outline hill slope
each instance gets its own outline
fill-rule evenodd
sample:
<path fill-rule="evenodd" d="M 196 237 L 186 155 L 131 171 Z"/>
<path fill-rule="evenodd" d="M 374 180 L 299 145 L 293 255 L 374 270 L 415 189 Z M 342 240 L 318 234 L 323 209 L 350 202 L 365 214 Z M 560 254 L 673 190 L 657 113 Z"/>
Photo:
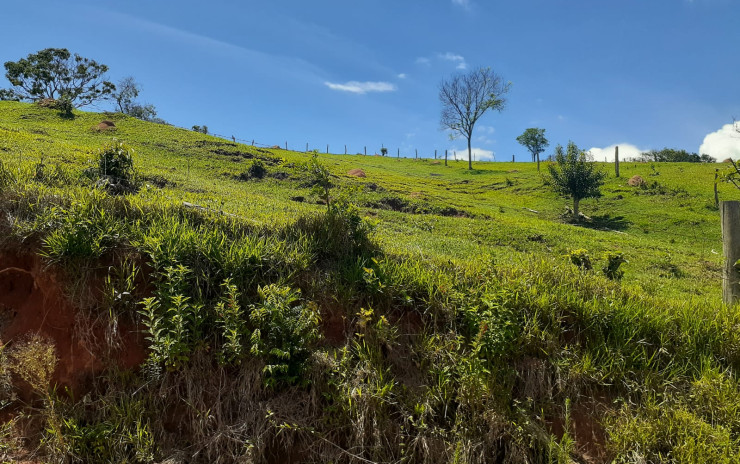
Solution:
<path fill-rule="evenodd" d="M 715 165 L 622 163 L 622 178 L 609 177 L 602 198 L 581 205 L 590 220 L 575 226 L 559 218 L 567 202 L 553 196 L 530 163 L 479 163 L 469 172 L 464 163 L 357 156 L 318 155 L 257 148 L 118 115 L 79 113 L 70 121 L 30 104 L 0 102 L 0 229 L 0 284 L 9 289 L 0 300 L 0 405 L 5 414 L 0 451 L 9 459 L 35 448 L 37 457 L 52 460 L 152 462 L 170 458 L 187 462 L 517 462 L 619 461 L 730 462 L 739 450 L 740 415 L 737 411 L 738 313 L 720 305 L 720 222 L 711 196 Z M 116 139 L 132 147 L 139 189 L 124 196 L 105 186 L 97 154 Z M 601 271 L 605 252 L 622 252 L 628 260 L 622 282 L 608 280 Z M 592 272 L 575 267 L 565 255 L 584 248 L 594 263 Z M 315 190 L 328 168 L 330 208 Z M 628 187 L 626 179 L 637 174 L 649 181 L 644 188 Z M 115 129 L 97 130 L 102 119 L 113 120 Z M 738 192 L 725 188 L 722 197 L 739 197 Z M 33 406 L 32 420 L 19 414 Z M 366 178 L 347 174 L 361 168 Z"/>

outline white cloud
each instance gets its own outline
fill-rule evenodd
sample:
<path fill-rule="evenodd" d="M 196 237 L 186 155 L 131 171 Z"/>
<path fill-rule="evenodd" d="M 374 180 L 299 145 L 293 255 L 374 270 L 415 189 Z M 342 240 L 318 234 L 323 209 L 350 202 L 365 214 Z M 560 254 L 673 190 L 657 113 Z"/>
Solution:
<path fill-rule="evenodd" d="M 614 144 L 603 148 L 593 147 L 588 150 L 593 157 L 594 161 L 600 162 L 605 160 L 611 162 L 613 162 L 615 158 L 615 147 L 619 146 L 619 157 L 621 161 L 631 158 L 638 158 L 641 153 L 648 150 L 643 150 L 631 144 L 624 143 L 622 144 Z"/>
<path fill-rule="evenodd" d="M 740 159 L 740 125 L 726 124 L 721 129 L 706 135 L 699 149 L 699 154 L 706 154 L 713 157 L 719 161 L 729 158 L 736 159 Z"/>
<path fill-rule="evenodd" d="M 469 9 L 470 7 L 470 0 L 452 0 L 452 4 L 460 6 L 466 9 Z"/>
<path fill-rule="evenodd" d="M 418 57 L 417 59 L 416 57 L 415 64 L 416 64 L 429 66 L 431 63 L 429 58 L 423 57 Z"/>
<path fill-rule="evenodd" d="M 495 161 L 495 155 L 494 151 L 490 150 L 486 150 L 481 148 L 475 147 L 471 147 L 471 151 L 473 156 L 474 161 Z M 453 147 L 448 150 L 448 159 L 454 160 L 455 153 L 458 160 L 468 160 L 468 154 L 467 147 L 459 148 Z"/>
<path fill-rule="evenodd" d="M 390 92 L 398 90 L 394 84 L 386 82 L 372 82 L 368 81 L 364 82 L 350 81 L 343 84 L 329 82 L 325 82 L 325 85 L 333 90 L 343 91 L 360 94 L 364 94 L 370 92 Z"/>
<path fill-rule="evenodd" d="M 467 68 L 467 64 L 464 57 L 460 55 L 448 52 L 444 54 L 439 54 L 438 57 L 443 60 L 450 61 L 457 64 L 456 69 L 459 69 L 463 70 Z"/>
<path fill-rule="evenodd" d="M 495 128 L 493 126 L 479 125 L 480 126 L 476 126 L 476 130 L 483 133 L 488 134 L 492 134 L 495 132 Z"/>
<path fill-rule="evenodd" d="M 401 73 L 396 76 L 400 79 L 406 79 L 407 77 L 408 76 L 404 73 Z"/>

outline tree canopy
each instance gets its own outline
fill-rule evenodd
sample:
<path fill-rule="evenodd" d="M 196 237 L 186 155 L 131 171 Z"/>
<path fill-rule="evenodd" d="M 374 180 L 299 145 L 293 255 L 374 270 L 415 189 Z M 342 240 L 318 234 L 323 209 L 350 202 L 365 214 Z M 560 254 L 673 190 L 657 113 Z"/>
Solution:
<path fill-rule="evenodd" d="M 163 121 L 156 117 L 157 113 L 156 108 L 150 104 L 143 104 L 135 101 L 141 91 L 141 87 L 131 75 L 118 82 L 117 91 L 113 93 L 113 98 L 117 105 L 120 112 L 142 120 L 157 122 Z"/>
<path fill-rule="evenodd" d="M 641 157 L 643 161 L 662 162 L 716 162 L 716 159 L 706 154 L 699 155 L 695 153 L 691 153 L 681 149 L 675 149 L 665 148 L 661 150 L 652 150 L 641 153 L 640 157 Z"/>
<path fill-rule="evenodd" d="M 465 74 L 458 74 L 440 84 L 439 91 L 439 99 L 442 104 L 441 123 L 442 128 L 451 130 L 453 137 L 461 135 L 467 139 L 469 166 L 472 170 L 472 155 L 471 140 L 475 124 L 486 111 L 490 110 L 503 111 L 506 101 L 503 97 L 508 91 L 511 83 L 505 83 L 501 77 L 489 68 L 477 68 Z"/>
<path fill-rule="evenodd" d="M 545 148 L 549 146 L 549 142 L 545 136 L 545 129 L 537 128 L 528 128 L 516 139 L 520 144 L 526 147 L 532 156 L 532 161 L 537 161 L 537 168 L 539 172 L 540 157 L 539 157 L 540 153 L 544 152 Z"/>
<path fill-rule="evenodd" d="M 555 149 L 555 163 L 548 165 L 549 175 L 545 180 L 559 194 L 573 199 L 573 214 L 575 219 L 579 220 L 579 204 L 581 200 L 588 198 L 595 198 L 601 196 L 600 188 L 603 184 L 606 173 L 598 169 L 596 164 L 587 159 L 587 153 L 579 149 L 575 143 L 570 140 L 564 152 L 562 145 L 557 145 Z"/>
<path fill-rule="evenodd" d="M 13 87 L 0 90 L 0 99 L 37 101 L 43 99 L 68 100 L 76 107 L 86 106 L 98 100 L 107 98 L 116 90 L 115 85 L 105 79 L 105 74 L 108 70 L 108 66 L 76 54 L 72 55 L 66 48 L 47 48 L 17 61 L 5 61 L 6 77 Z"/>

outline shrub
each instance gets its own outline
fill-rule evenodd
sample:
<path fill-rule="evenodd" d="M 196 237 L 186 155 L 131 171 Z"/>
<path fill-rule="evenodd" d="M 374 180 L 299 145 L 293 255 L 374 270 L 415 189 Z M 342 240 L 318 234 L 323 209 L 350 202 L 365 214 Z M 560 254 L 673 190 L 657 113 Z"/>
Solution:
<path fill-rule="evenodd" d="M 246 175 L 242 174 L 242 178 L 246 177 L 248 179 L 260 179 L 264 178 L 267 173 L 267 169 L 262 161 L 256 158 L 251 164 L 245 173 Z"/>
<path fill-rule="evenodd" d="M 618 280 L 622 278 L 624 274 L 624 271 L 619 269 L 622 264 L 627 262 L 624 258 L 622 252 L 608 252 L 604 254 L 605 264 L 602 271 L 606 277 L 612 280 Z"/>
<path fill-rule="evenodd" d="M 122 142 L 115 141 L 110 144 L 103 147 L 98 153 L 96 162 L 97 166 L 86 169 L 85 174 L 90 178 L 96 181 L 96 186 L 102 187 L 111 194 L 122 194 L 135 192 L 138 187 L 137 173 L 134 168 L 133 155 L 134 150 Z"/>
<path fill-rule="evenodd" d="M 25 381 L 31 388 L 35 392 L 44 397 L 48 397 L 52 375 L 56 367 L 57 360 L 56 349 L 52 341 L 46 339 L 40 335 L 34 334 L 22 340 L 9 351 L 8 358 L 8 363 L 11 370 Z"/>
<path fill-rule="evenodd" d="M 264 360 L 266 364 L 263 370 L 265 384 L 274 387 L 284 384 L 293 385 L 306 378 L 302 376 L 305 364 L 310 355 L 312 345 L 320 338 L 319 327 L 320 316 L 316 304 L 296 305 L 301 293 L 289 287 L 270 284 L 258 289 L 262 301 L 258 306 L 251 305 L 250 320 L 255 328 L 251 336 L 251 352 Z"/>
<path fill-rule="evenodd" d="M 572 263 L 577 266 L 583 270 L 592 270 L 592 265 L 590 257 L 587 250 L 583 249 L 578 249 L 572 251 L 567 255 Z"/>

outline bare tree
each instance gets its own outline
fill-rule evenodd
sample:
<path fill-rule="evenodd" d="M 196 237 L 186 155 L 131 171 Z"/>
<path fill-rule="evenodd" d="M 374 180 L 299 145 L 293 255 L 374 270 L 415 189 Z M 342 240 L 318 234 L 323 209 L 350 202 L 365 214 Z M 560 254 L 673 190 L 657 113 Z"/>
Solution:
<path fill-rule="evenodd" d="M 502 96 L 508 92 L 511 83 L 504 83 L 502 78 L 489 68 L 478 68 L 467 73 L 454 75 L 450 80 L 444 81 L 440 84 L 439 93 L 439 98 L 442 104 L 441 123 L 442 128 L 451 130 L 453 138 L 459 135 L 463 136 L 467 139 L 469 167 L 472 171 L 472 157 L 471 140 L 475 124 L 486 111 L 491 110 L 502 111 L 506 101 Z"/>

